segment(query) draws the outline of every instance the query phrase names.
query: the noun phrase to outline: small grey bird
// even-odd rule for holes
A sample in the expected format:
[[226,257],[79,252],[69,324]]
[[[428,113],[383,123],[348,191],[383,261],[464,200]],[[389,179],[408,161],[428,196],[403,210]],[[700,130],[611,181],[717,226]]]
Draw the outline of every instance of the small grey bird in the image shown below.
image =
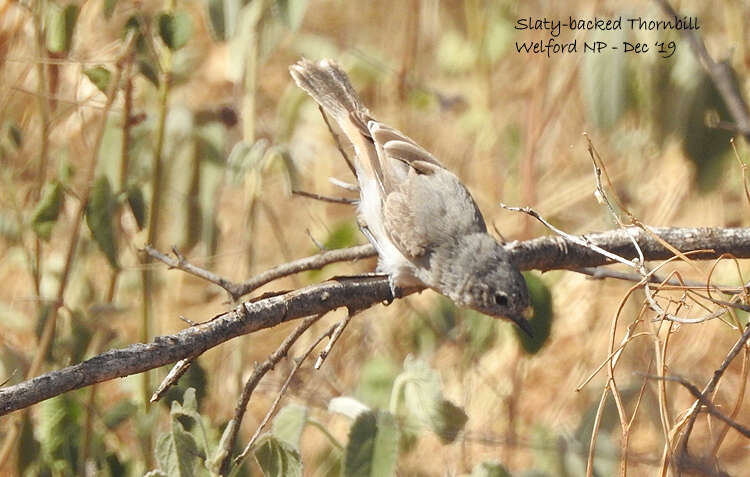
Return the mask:
[[360,189],[360,199],[358,207],[360,226],[379,254],[378,270],[389,275],[394,297],[398,288],[428,287],[448,297],[457,304],[493,316],[511,320],[527,333],[531,334],[529,323],[523,317],[529,306],[528,291],[523,276],[509,258],[507,251],[488,233],[483,217],[469,192],[456,175],[444,168],[437,159],[404,134],[372,118],[352,87],[347,76],[335,62],[327,59],[316,63],[303,59],[289,68],[294,81],[332,116],[355,149],[354,167]]

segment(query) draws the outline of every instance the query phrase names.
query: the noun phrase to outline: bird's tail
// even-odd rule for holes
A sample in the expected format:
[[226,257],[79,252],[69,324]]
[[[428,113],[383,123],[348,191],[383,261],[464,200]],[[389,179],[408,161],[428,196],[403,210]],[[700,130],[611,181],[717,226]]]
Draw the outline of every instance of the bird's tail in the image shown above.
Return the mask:
[[333,60],[325,59],[317,63],[306,59],[302,59],[295,64],[290,66],[290,72],[297,85],[305,91],[330,114],[338,120],[359,116],[367,116],[367,110],[362,103],[351,85],[347,76]]

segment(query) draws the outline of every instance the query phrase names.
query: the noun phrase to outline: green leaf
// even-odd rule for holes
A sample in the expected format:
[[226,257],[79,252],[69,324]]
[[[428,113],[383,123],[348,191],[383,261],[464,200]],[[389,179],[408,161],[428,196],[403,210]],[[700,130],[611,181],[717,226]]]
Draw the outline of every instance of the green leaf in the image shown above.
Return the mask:
[[291,84],[284,90],[278,105],[276,115],[276,142],[284,143],[290,140],[300,116],[301,106],[305,103],[307,95],[300,89]]
[[464,356],[469,361],[476,360],[493,347],[497,337],[497,320],[486,315],[470,310],[464,310],[462,314],[464,318],[461,323],[462,333],[466,338],[469,343],[465,347]]
[[102,420],[107,429],[113,430],[120,426],[124,422],[135,415],[138,411],[138,407],[134,402],[127,400],[122,400],[117,402],[112,408],[108,409]]
[[424,361],[408,357],[404,364],[404,372],[398,379],[402,379],[404,383],[403,388],[404,401],[409,412],[409,416],[417,422],[433,431],[443,442],[448,443],[453,441],[457,435],[463,428],[468,418],[463,410],[444,398],[438,373],[429,367]]
[[302,23],[308,3],[308,0],[276,0],[275,5],[279,10],[280,16],[286,27],[293,31],[296,31]]
[[13,122],[8,122],[6,126],[7,128],[7,134],[8,138],[13,146],[18,150],[23,144],[23,137],[22,132],[18,125]]
[[190,387],[184,391],[182,404],[176,400],[172,401],[171,404],[170,415],[173,417],[186,416],[190,417],[197,422],[200,422],[201,418],[198,409],[198,405],[196,395],[196,388]]
[[160,83],[158,69],[155,64],[154,60],[150,56],[144,55],[138,55],[137,62],[140,74],[144,76],[148,81],[158,88]]
[[275,417],[273,421],[271,433],[277,438],[289,444],[295,448],[299,448],[301,435],[307,420],[307,416],[308,410],[306,406],[295,404],[289,404],[280,410]]
[[126,192],[126,197],[128,205],[135,219],[139,231],[142,230],[146,224],[147,212],[147,208],[142,191],[137,185],[131,183]]
[[354,225],[354,221],[345,221],[334,226],[325,240],[323,244],[325,249],[331,250],[353,246],[357,244],[359,236],[357,228]]
[[47,44],[47,49],[53,53],[67,53],[72,43],[72,39],[79,11],[79,7],[74,4],[70,4],[64,7],[54,3],[48,5]]
[[278,438],[269,433],[267,433],[260,437],[255,445],[254,455],[263,472],[265,477],[301,477],[303,474],[303,467],[300,452],[288,443]]
[[[624,113],[628,104],[628,95],[626,55],[620,50],[612,51],[607,50],[601,53],[583,55],[583,66],[581,70],[581,89],[589,121],[599,129],[608,130],[615,126]],[[622,44],[626,38],[624,32],[619,30],[614,32],[599,33],[592,36],[588,41],[605,41],[611,44]]]
[[18,438],[17,475],[32,475],[26,474],[26,470],[39,461],[40,444],[36,439],[34,435],[34,424],[29,413],[24,413],[22,418],[20,434]]
[[225,427],[220,438],[218,445],[206,460],[205,465],[209,471],[215,474],[220,474],[221,464],[226,456],[228,455],[231,450],[230,448],[234,442],[230,442],[230,438],[233,434],[237,423],[232,419]]
[[[161,469],[169,475],[191,476],[209,453],[208,439],[198,409],[198,403],[196,397],[196,390],[192,388],[187,388],[184,393],[182,403],[176,400],[172,401],[170,410],[171,426],[170,432],[161,435],[157,443],[157,460]],[[202,450],[197,441],[200,437],[202,444]],[[185,428],[193,429],[193,433]],[[200,431],[199,436],[193,435]]]
[[112,267],[118,267],[117,260],[117,249],[114,235],[113,218],[113,212],[116,204],[110,183],[107,177],[103,175],[97,179],[92,188],[89,201],[86,207],[86,220],[95,242],[108,259]]
[[240,141],[235,144],[227,159],[227,167],[226,171],[231,181],[236,184],[241,184],[250,170],[259,167],[268,150],[269,144],[266,139],[262,138],[253,144],[249,144],[244,141]]
[[180,422],[172,418],[170,431],[163,434],[157,439],[156,454],[156,459],[161,470],[171,477],[192,477],[196,468],[200,465],[198,447],[193,436],[185,430]]
[[225,10],[225,0],[208,0],[206,6],[208,15],[210,32],[214,40],[219,41],[225,41],[227,38],[227,34]]
[[386,408],[388,405],[394,381],[399,371],[398,367],[389,359],[382,356],[375,356],[361,365],[359,381],[355,395],[361,400],[374,407]]
[[[724,157],[731,147],[730,140],[735,133],[720,127],[720,123],[732,123],[732,118],[722,97],[709,76],[701,67],[698,72],[695,86],[685,91],[682,100],[689,105],[686,117],[686,126],[683,131],[683,150],[686,156],[696,166],[696,181],[701,192],[707,192],[719,185],[724,162]],[[719,67],[727,68],[735,91],[740,92],[735,71],[728,65],[720,63]]]
[[468,420],[468,417],[462,409],[446,399],[442,399],[436,407],[436,411],[431,421],[433,430],[438,436],[443,443],[447,444],[453,442]]
[[390,413],[382,411],[371,411],[360,414],[352,425],[349,435],[349,439],[345,451],[343,476],[348,477],[374,477],[394,475],[398,456],[399,432],[394,418]]
[[192,33],[192,22],[190,16],[185,12],[181,11],[177,11],[173,13],[162,13],[158,18],[158,25],[159,35],[168,48],[174,51],[183,47],[188,41]]
[[491,65],[499,60],[510,47],[513,43],[512,39],[515,33],[512,23],[502,15],[494,14],[494,19],[488,26],[483,44],[484,54]]
[[17,244],[21,237],[20,230],[21,228],[16,214],[10,211],[0,210],[0,236],[9,244]]
[[111,78],[111,72],[104,66],[99,65],[92,68],[85,69],[83,72],[89,79],[102,93],[107,94]]
[[472,43],[468,40],[460,33],[454,30],[450,30],[442,34],[437,49],[437,62],[443,70],[449,73],[460,73],[468,71],[475,67],[477,56],[477,51]]
[[57,468],[63,475],[67,473],[73,474],[77,473],[74,464],[77,460],[77,454],[81,436],[82,408],[72,393],[69,393],[52,398],[40,404],[40,419],[37,429],[37,434],[41,447],[41,459],[48,464],[55,464]]
[[476,465],[473,470],[470,477],[512,477],[511,473],[500,463],[496,461],[485,461]]
[[62,207],[64,196],[62,185],[57,181],[45,184],[40,202],[37,205],[32,216],[31,222],[32,228],[39,238],[45,241],[50,239],[52,230],[59,216],[60,211]]
[[105,19],[109,20],[112,16],[116,6],[117,2],[117,0],[103,0],[103,7],[102,9]]
[[524,351],[529,354],[536,354],[546,343],[550,335],[552,321],[554,315],[551,294],[548,287],[538,275],[526,272],[524,274],[529,292],[531,304],[533,309],[533,317],[528,321],[532,331],[533,337],[529,336],[516,327],[514,327],[515,333]]

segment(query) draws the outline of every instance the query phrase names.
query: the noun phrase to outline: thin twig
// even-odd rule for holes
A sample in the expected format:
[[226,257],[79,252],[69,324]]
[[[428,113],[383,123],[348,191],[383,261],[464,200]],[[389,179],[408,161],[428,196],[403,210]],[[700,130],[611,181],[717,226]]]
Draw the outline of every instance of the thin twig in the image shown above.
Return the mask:
[[[722,363],[713,374],[711,379],[701,393],[704,397],[713,393],[719,381],[728,367],[740,351],[746,344],[750,338],[750,326],[747,326],[743,333],[730,351],[724,359]],[[680,455],[686,455],[689,437],[692,431],[697,415],[697,411],[700,401],[696,401],[688,412],[686,429],[683,434],[680,446],[681,448]]]
[[187,358],[179,361],[174,365],[152,395],[149,402],[153,403],[161,399],[170,388],[177,383],[177,382],[191,366],[194,358]]
[[293,367],[278,393],[274,401],[253,435],[243,450],[234,460],[234,464],[237,465],[243,460],[252,448],[264,427],[265,427],[278,406],[292,379],[303,363],[312,352],[325,338],[330,337],[340,325],[338,323],[333,325],[313,342],[303,353],[300,357],[295,359]]
[[166,264],[171,268],[178,269],[204,279],[224,289],[234,301],[270,282],[290,275],[306,271],[319,269],[329,264],[368,258],[376,256],[374,248],[369,244],[352,247],[327,251],[311,256],[289,262],[270,269],[242,283],[233,282],[202,268],[192,264],[187,260],[173,247],[172,251],[175,257],[168,256],[148,245],[143,249],[149,256]]
[[748,166],[740,157],[735,144],[734,137],[729,140],[736,158],[739,163],[742,173],[743,182],[743,186],[745,194],[745,198],[747,202],[747,205],[750,205],[750,187],[748,184],[748,176],[747,172]]
[[348,167],[354,176],[356,177],[356,171],[351,161],[348,156],[345,152],[342,146],[338,135],[334,131],[323,108],[320,105],[318,108],[328,129],[332,136],[339,152],[347,164]]
[[317,200],[325,202],[350,205],[357,204],[358,200],[349,198],[325,196],[320,194],[307,192],[300,190],[292,190],[292,194]]
[[288,354],[289,350],[299,337],[313,324],[321,318],[324,314],[318,314],[305,319],[288,335],[274,352],[261,364],[256,366],[253,372],[246,382],[235,409],[234,416],[227,426],[231,426],[229,429],[228,439],[222,441],[226,447],[223,449],[224,455],[220,467],[222,475],[228,475],[231,461],[231,450],[233,447],[251,396],[261,379],[279,362]]
[[[730,414],[730,418],[735,419],[741,408],[743,403],[748,382],[748,373],[750,369],[748,365],[748,359],[750,356],[750,348],[745,345],[739,382],[740,383],[740,388],[736,395],[736,400],[734,408]],[[719,433],[719,434],[713,445],[710,455],[716,455],[729,429],[729,426],[725,426]],[[739,330],[741,327],[736,313],[730,313]]]
[[348,324],[357,312],[350,311],[345,318],[340,321],[334,328],[326,346],[320,353],[314,365],[314,369],[318,370],[322,365]]
[[514,207],[501,203],[500,205],[507,210],[521,212],[531,216],[535,218],[556,234],[574,243],[592,250],[614,262],[618,262],[632,268],[637,268],[637,265],[631,261],[623,258],[602,248],[588,240],[585,235],[581,236],[574,236],[563,231],[554,226],[543,218],[540,214],[530,207]]
[[[571,271],[588,276],[595,280],[610,278],[632,282],[640,282],[644,279],[640,274],[624,272],[604,267],[585,267]],[[661,276],[651,273],[648,278],[649,282],[654,284],[661,283],[671,286],[683,288],[706,289],[707,283],[693,280],[686,280],[682,285],[679,281],[672,279],[665,281]],[[725,293],[741,293],[744,289],[738,286],[720,285],[710,285],[714,290]],[[744,309],[742,307],[734,306],[740,309]],[[727,304],[726,301],[720,304]],[[730,307],[735,305],[726,305]]]
[[255,276],[255,277],[238,285],[237,296],[240,297],[249,293],[271,281],[293,274],[311,270],[317,270],[329,264],[347,261],[354,261],[367,258],[375,257],[377,253],[372,245],[366,244],[348,248],[326,251],[316,255],[297,260],[275,267]]
[[166,264],[169,269],[178,269],[205,280],[214,284],[224,289],[234,298],[231,290],[238,285],[214,273],[190,263],[179,251],[175,246],[171,250],[174,257],[162,253],[150,245],[145,245],[142,250],[151,257]]
[[328,180],[331,184],[343,189],[351,192],[355,192],[359,193],[359,189],[358,185],[354,184],[338,179],[334,177],[329,177]]
[[[686,324],[700,323],[720,316],[726,312],[726,308],[721,308],[706,315],[696,318],[683,318],[667,312],[657,303],[649,285],[649,274],[644,267],[645,257],[644,253],[638,242],[631,233],[633,230],[639,231],[640,227],[629,227],[621,225],[626,237],[634,244],[638,257],[632,261],[614,253],[608,251],[592,242],[587,236],[575,236],[567,233],[557,228],[544,219],[539,213],[529,207],[512,207],[501,203],[502,207],[508,210],[522,212],[534,217],[551,230],[565,239],[595,252],[610,260],[623,264],[635,269],[643,278],[640,283],[644,288],[645,294],[651,308],[659,315],[668,320]],[[602,192],[601,197],[606,197]]]
[[686,388],[698,401],[702,405],[706,406],[706,411],[715,417],[721,420],[739,432],[746,437],[750,438],[750,428],[741,425],[722,413],[698,388],[684,377],[672,375],[665,376],[649,375],[643,375],[640,373],[636,373],[648,379],[660,380],[677,382]]

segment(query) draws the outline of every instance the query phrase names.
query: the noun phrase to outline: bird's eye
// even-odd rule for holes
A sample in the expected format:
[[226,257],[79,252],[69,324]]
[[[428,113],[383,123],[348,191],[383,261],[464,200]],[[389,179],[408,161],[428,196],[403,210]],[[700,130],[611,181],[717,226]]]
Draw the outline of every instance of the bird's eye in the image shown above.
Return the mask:
[[494,300],[497,305],[502,307],[506,307],[508,304],[508,298],[505,294],[498,293],[494,295]]

